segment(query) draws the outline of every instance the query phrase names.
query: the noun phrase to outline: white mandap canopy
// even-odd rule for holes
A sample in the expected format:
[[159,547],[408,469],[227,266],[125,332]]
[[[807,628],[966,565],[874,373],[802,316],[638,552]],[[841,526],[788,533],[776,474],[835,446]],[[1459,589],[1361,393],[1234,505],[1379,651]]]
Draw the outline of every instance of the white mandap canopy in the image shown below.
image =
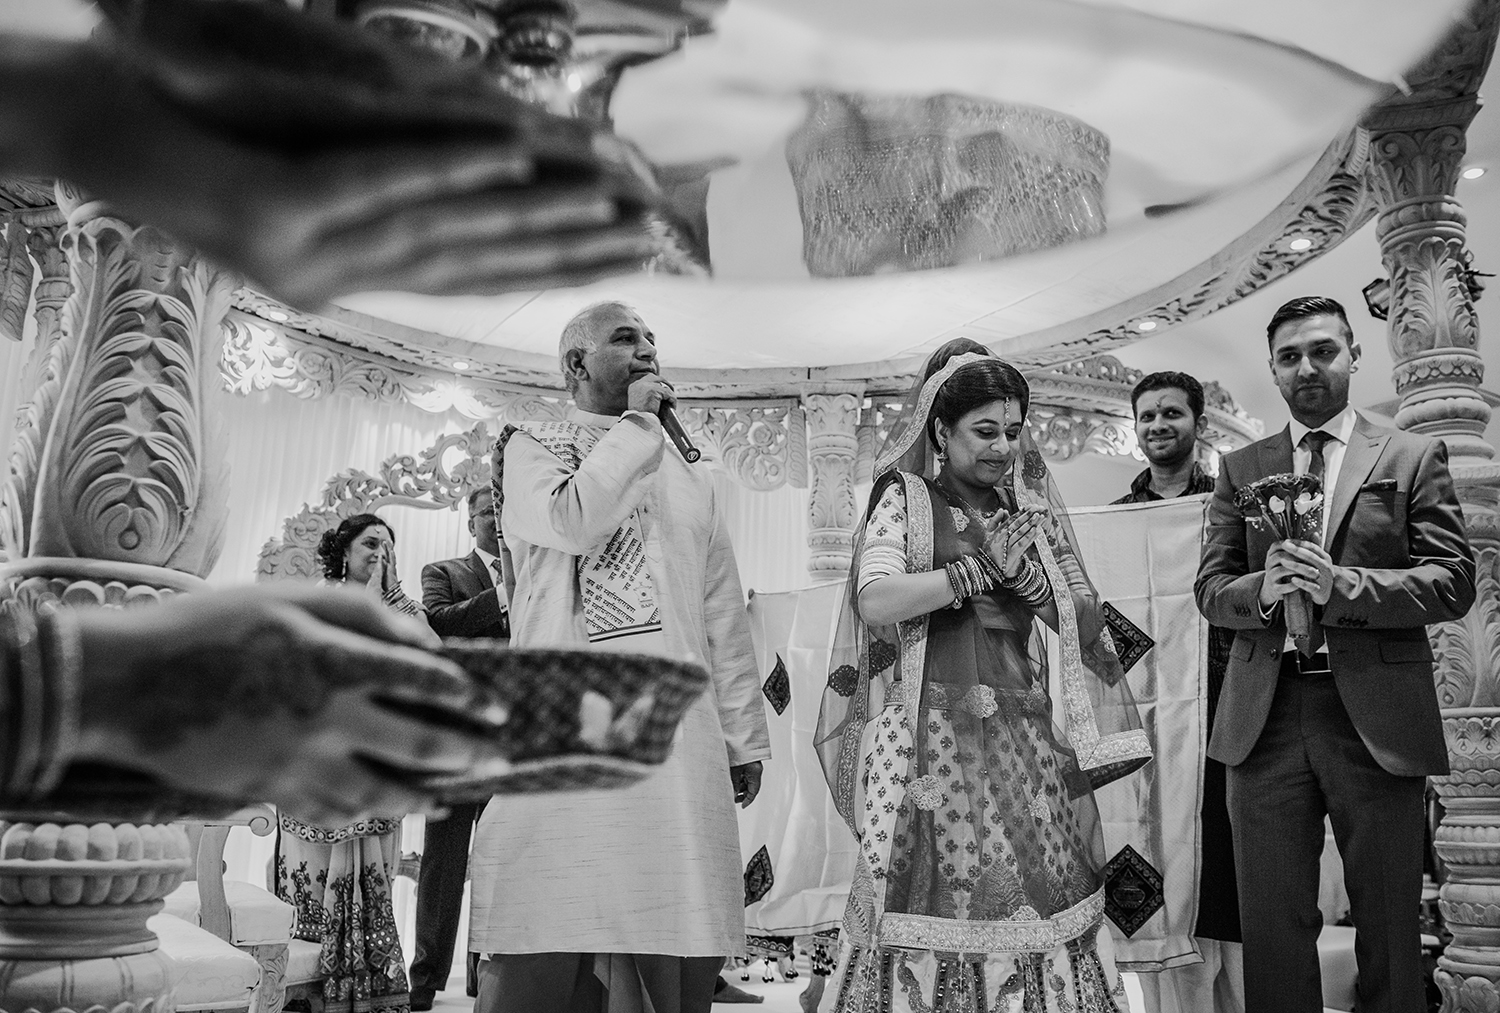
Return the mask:
[[[667,173],[707,173],[703,213],[714,278],[641,275],[574,290],[437,300],[378,292],[343,301],[363,315],[479,346],[449,346],[457,358],[549,365],[561,325],[579,306],[608,294],[635,303],[664,340],[663,357],[670,366],[717,371],[839,367],[840,376],[869,375],[961,333],[1022,356],[1094,331],[1135,325],[1205,279],[1195,269],[1248,235],[1257,246],[1279,241],[1291,267],[1341,239],[1309,230],[1310,249],[1284,249],[1300,235],[1283,219],[1266,223],[1304,180],[1322,185],[1335,168],[1318,160],[1365,107],[1401,86],[1402,76],[1452,27],[1463,2],[1284,0],[1255,4],[1161,0],[1066,2],[1055,0],[844,0],[730,0],[717,15],[714,33],[686,41],[679,51],[625,72],[610,106],[618,130]],[[1016,188],[1038,189],[1043,206],[1069,188],[1058,179],[1090,159],[1080,136],[1028,138],[993,115],[1021,104],[1102,134],[1107,150],[1096,222],[1082,224],[1063,245],[1015,257],[964,243],[962,216],[977,205],[1026,220],[1044,211],[1015,198]],[[810,247],[818,211],[882,218],[906,253],[852,266],[863,277],[810,277]],[[925,233],[946,231],[952,238],[942,269],[895,272]],[[824,130],[822,160],[803,157],[810,114],[827,113],[828,95],[861,108]],[[812,208],[831,171],[836,184],[866,189],[851,206]],[[968,115],[933,110],[934,96],[964,96]],[[1011,147],[976,154],[975,143],[997,132]]]

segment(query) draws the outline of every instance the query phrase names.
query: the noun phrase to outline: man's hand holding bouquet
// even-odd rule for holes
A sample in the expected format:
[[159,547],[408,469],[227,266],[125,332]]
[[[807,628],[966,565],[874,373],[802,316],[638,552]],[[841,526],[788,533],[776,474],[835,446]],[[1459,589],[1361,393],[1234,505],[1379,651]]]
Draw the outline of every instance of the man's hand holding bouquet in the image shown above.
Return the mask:
[[[1279,474],[1265,477],[1242,488],[1237,495],[1237,503],[1248,523],[1264,530],[1269,529],[1280,542],[1294,543],[1303,542],[1315,547],[1321,544],[1322,519],[1325,500],[1321,480],[1311,475]],[[1273,579],[1271,560],[1281,546],[1276,546],[1268,557],[1267,582],[1283,600],[1288,631],[1300,653],[1310,657],[1316,649],[1313,639],[1313,612],[1308,590],[1293,585],[1296,578],[1289,569],[1287,577]]]

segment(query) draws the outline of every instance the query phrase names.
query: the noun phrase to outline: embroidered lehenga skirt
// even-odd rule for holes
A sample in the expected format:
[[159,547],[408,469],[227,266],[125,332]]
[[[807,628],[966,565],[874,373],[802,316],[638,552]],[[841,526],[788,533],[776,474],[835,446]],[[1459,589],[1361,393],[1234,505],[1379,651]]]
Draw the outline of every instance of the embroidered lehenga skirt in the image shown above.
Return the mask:
[[1029,642],[1031,617],[999,599],[932,618],[916,734],[904,727],[905,694],[896,682],[882,712],[865,727],[862,752],[864,785],[859,866],[845,921],[839,963],[822,1008],[851,1013],[1127,1013],[1128,1007],[1103,925],[1102,836],[1089,782],[1053,722],[1039,646]]
[[394,914],[392,881],[398,858],[400,820],[371,819],[332,829],[311,825],[281,813],[275,867],[277,896],[296,907],[294,937],[320,944],[320,972],[326,1013],[410,1013],[409,988]]

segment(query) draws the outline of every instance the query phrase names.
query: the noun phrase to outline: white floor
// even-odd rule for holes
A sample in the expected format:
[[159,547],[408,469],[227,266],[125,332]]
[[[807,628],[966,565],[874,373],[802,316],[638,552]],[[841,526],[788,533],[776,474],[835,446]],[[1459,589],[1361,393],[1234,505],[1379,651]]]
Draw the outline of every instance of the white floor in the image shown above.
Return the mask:
[[[738,973],[732,972],[726,975],[730,983],[752,993],[764,997],[764,1002],[759,1004],[714,1004],[714,1013],[753,1013],[803,1013],[797,999],[806,986],[806,972],[796,980],[788,982],[778,979],[770,983],[762,983],[759,964],[752,969],[750,982],[741,981]],[[457,959],[447,988],[437,996],[432,1013],[470,1013],[474,1001],[464,995],[464,967]],[[1132,1013],[1145,1013],[1142,996],[1134,974],[1126,973],[1124,979]]]

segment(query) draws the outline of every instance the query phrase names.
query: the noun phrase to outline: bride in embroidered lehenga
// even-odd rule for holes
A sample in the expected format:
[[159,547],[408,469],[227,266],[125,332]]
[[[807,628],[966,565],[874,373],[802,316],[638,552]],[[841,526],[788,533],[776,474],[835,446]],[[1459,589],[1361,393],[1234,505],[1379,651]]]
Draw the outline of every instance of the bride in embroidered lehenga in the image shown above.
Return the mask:
[[[1030,394],[1019,371],[961,338],[935,353],[877,463],[869,510],[856,538],[847,602],[837,634],[816,742],[838,808],[860,842],[860,856],[843,929],[838,965],[822,1007],[844,1013],[1124,1013],[1128,1010],[1103,923],[1103,841],[1092,788],[1134,771],[1151,756],[1093,589],[1079,561],[1060,500],[1024,423]],[[1058,671],[1049,673],[1042,623],[1057,632]],[[1057,681],[1066,734],[1053,723],[1049,678]],[[932,468],[928,442],[936,442],[941,470]]]

